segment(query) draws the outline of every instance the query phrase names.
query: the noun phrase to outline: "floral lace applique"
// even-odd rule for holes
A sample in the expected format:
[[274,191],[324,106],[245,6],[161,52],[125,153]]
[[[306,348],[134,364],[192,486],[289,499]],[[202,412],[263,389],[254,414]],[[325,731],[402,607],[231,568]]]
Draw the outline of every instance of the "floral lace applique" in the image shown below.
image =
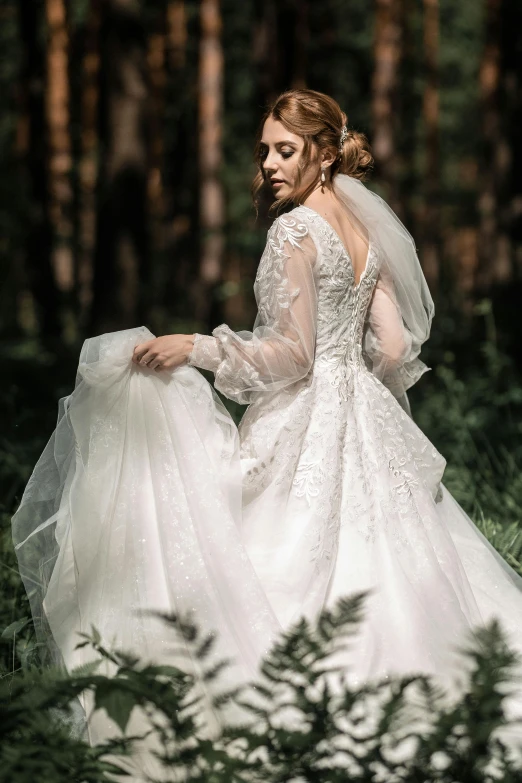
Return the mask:
[[341,524],[353,526],[367,540],[372,540],[387,528],[388,520],[399,517],[405,524],[393,534],[401,546],[407,546],[405,528],[419,523],[418,497],[428,488],[435,498],[445,462],[387,389],[368,370],[363,359],[362,344],[365,321],[379,273],[379,254],[370,246],[365,270],[356,286],[351,261],[340,239],[324,218],[311,210],[299,207],[278,220],[269,234],[268,246],[271,263],[261,263],[257,278],[264,292],[262,299],[268,303],[274,297],[281,303],[289,293],[278,273],[279,260],[285,240],[297,245],[309,231],[317,247],[318,325],[314,366],[307,387],[298,391],[291,402],[279,394],[261,400],[249,408],[240,427],[242,458],[255,463],[246,470],[245,485],[256,495],[271,485],[286,487],[297,502],[304,503],[309,512],[303,511],[303,531],[316,572],[325,578],[336,552]]

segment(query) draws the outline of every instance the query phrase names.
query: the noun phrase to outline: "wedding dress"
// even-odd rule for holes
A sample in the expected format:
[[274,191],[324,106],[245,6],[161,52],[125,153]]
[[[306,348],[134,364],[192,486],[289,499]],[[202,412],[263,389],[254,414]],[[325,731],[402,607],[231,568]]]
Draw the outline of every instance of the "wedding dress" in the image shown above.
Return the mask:
[[[303,615],[313,618],[343,595],[366,589],[365,620],[346,662],[348,678],[354,684],[376,677],[415,671],[436,674],[450,683],[463,663],[456,651],[474,627],[497,616],[514,646],[522,652],[522,579],[496,552],[441,482],[446,461],[411,419],[405,392],[427,369],[416,356],[415,334],[406,329],[391,273],[370,241],[365,269],[357,283],[350,257],[338,234],[322,216],[309,207],[300,206],[273,222],[255,282],[259,313],[254,334],[234,333],[224,324],[210,336],[197,335],[189,363],[215,372],[215,387],[229,398],[250,404],[239,425],[243,479],[243,540],[251,561],[283,629]],[[360,199],[364,186],[352,181],[350,187]]]
[[[427,369],[417,356],[430,328],[433,306],[410,236],[384,203],[355,180],[337,174],[334,185],[351,223],[368,244],[366,266],[358,281],[343,240],[323,216],[303,204],[274,220],[254,283],[259,312],[252,332],[235,332],[223,324],[210,335],[197,335],[188,363],[171,373],[150,371],[131,364],[133,346],[152,337],[143,327],[87,340],[81,353],[76,390],[65,401],[56,431],[33,474],[13,523],[15,544],[38,630],[68,669],[90,658],[88,648],[74,649],[78,633],[96,626],[106,642],[137,651],[146,659],[169,660],[172,639],[162,623],[138,610],[192,611],[204,628],[218,631],[216,654],[235,659],[228,681],[253,678],[258,662],[277,634],[303,615],[313,619],[340,596],[368,589],[365,618],[344,662],[352,683],[404,672],[431,673],[451,681],[463,664],[456,652],[476,626],[497,616],[514,647],[522,653],[522,579],[501,558],[442,484],[445,460],[411,419],[406,392]],[[213,371],[216,389],[230,399],[249,404],[238,429],[210,385],[194,367]],[[106,731],[104,723],[92,734],[94,741]]]

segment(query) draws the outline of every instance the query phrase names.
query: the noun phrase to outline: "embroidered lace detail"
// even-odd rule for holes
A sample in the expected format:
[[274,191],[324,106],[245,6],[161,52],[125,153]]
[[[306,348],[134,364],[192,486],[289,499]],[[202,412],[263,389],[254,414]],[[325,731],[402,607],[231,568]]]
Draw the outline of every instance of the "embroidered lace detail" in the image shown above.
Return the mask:
[[306,224],[298,221],[290,215],[281,215],[272,225],[267,236],[267,244],[259,265],[256,277],[256,283],[259,300],[258,310],[261,321],[267,321],[271,313],[280,308],[288,309],[292,302],[299,294],[299,288],[288,289],[288,277],[285,273],[285,266],[288,256],[285,250],[285,242],[294,248],[300,248],[302,239],[308,234],[308,228]]
[[242,403],[251,403],[260,395],[283,390],[287,393],[295,393],[296,384],[306,379],[313,363],[317,317],[317,297],[315,273],[316,248],[309,234],[307,224],[286,214],[276,220],[268,233],[267,243],[257,273],[254,288],[258,310],[253,332],[234,332],[224,323],[213,330],[212,336],[198,336],[189,359],[189,363],[215,371],[215,387],[228,397]]
[[207,370],[215,372],[221,360],[221,355],[219,349],[219,345],[216,339],[212,336],[195,333],[193,347],[187,358],[187,363],[192,366],[196,366]]

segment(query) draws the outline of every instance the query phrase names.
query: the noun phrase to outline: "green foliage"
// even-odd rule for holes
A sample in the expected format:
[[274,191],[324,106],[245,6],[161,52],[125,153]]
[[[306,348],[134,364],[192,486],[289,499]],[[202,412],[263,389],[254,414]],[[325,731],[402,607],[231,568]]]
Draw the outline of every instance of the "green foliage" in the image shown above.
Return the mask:
[[522,573],[520,555],[522,544],[520,533],[522,514],[522,381],[514,363],[500,347],[500,341],[490,302],[486,300],[477,306],[475,314],[482,329],[475,328],[475,334],[484,334],[474,348],[475,335],[464,330],[463,323],[444,315],[427,362],[435,367],[420,383],[421,389],[412,393],[412,407],[415,421],[447,459],[444,483],[484,533],[513,567]]
[[[74,781],[85,783],[97,783],[110,780],[106,773],[122,771],[116,760],[127,752],[131,743],[128,738],[117,738],[97,747],[92,747],[74,730],[79,709],[78,696],[89,688],[96,687],[97,681],[93,676],[63,678],[58,672],[41,672],[35,669],[29,669],[15,676],[3,676],[0,683],[0,783],[70,783]],[[112,761],[106,758],[110,752]]]
[[[11,518],[20,500],[26,482],[56,423],[57,399],[72,390],[78,353],[77,347],[69,352],[61,345],[44,346],[36,340],[0,342],[0,360],[3,365],[0,405],[2,412],[2,428],[0,439],[0,628],[7,628],[30,614],[27,596],[19,575],[11,534]],[[0,676],[37,660],[39,649],[31,622],[8,638],[0,635]]]
[[[248,752],[264,758],[260,780],[286,781],[290,772],[299,780],[328,782],[381,780],[386,781],[475,781],[490,780],[487,770],[495,766],[501,780],[515,780],[516,771],[501,740],[491,735],[503,722],[500,689],[510,676],[516,658],[506,647],[498,627],[494,625],[478,634],[476,645],[466,650],[472,664],[465,692],[452,702],[445,692],[426,677],[416,676],[383,680],[353,689],[330,662],[340,649],[345,649],[360,619],[363,595],[340,601],[335,609],[322,615],[315,628],[303,619],[275,646],[261,669],[270,685],[260,689],[266,705],[253,708],[260,719],[254,732],[248,735]],[[444,767],[441,773],[440,762],[443,757]]]
[[[164,617],[177,641],[201,664],[201,674],[194,678],[176,667],[145,665],[133,656],[104,649],[97,632],[83,640],[114,670],[111,678],[96,673],[95,665],[65,677],[53,672],[30,671],[0,681],[0,780],[12,783],[109,780],[108,773],[126,769],[124,756],[132,753],[133,743],[157,737],[154,754],[171,779],[206,783],[286,783],[290,780],[330,783],[374,781],[491,783],[496,780],[513,783],[522,775],[520,760],[514,761],[498,731],[508,726],[503,709],[503,694],[512,677],[516,658],[507,647],[497,624],[481,630],[464,653],[465,682],[452,695],[425,675],[386,679],[358,687],[349,686],[346,676],[336,664],[336,655],[349,647],[362,616],[363,594],[340,600],[334,609],[324,612],[315,624],[303,619],[283,635],[264,660],[259,681],[231,691],[219,689],[219,678],[225,664],[209,664],[213,638],[202,634],[190,618]],[[123,732],[134,709],[141,710],[150,728],[138,736],[118,736],[92,749],[70,727],[79,694],[92,692],[96,710],[106,710]],[[222,725],[227,705],[234,703],[245,717],[208,732],[205,728],[204,710],[208,704],[201,692],[201,684],[212,685],[212,711]]]

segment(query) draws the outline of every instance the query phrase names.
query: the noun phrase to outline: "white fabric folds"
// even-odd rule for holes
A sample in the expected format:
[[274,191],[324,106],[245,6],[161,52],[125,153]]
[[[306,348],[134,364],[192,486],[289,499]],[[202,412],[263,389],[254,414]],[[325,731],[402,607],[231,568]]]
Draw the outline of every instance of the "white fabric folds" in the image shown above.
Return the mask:
[[204,631],[219,631],[215,659],[230,657],[235,661],[228,674],[234,684],[254,678],[259,660],[279,628],[240,540],[241,500],[241,477],[236,426],[206,380],[195,369],[185,366],[170,374],[159,374],[131,364],[133,346],[154,336],[145,328],[138,328],[86,340],[81,354],[75,391],[61,402],[57,428],[33,472],[13,521],[14,542],[40,640],[46,644],[54,661],[70,670],[92,658],[91,648],[75,649],[80,632],[90,633],[94,625],[108,645],[138,653],[143,659],[173,663],[174,634],[149,612],[155,610],[177,614],[191,612]]

